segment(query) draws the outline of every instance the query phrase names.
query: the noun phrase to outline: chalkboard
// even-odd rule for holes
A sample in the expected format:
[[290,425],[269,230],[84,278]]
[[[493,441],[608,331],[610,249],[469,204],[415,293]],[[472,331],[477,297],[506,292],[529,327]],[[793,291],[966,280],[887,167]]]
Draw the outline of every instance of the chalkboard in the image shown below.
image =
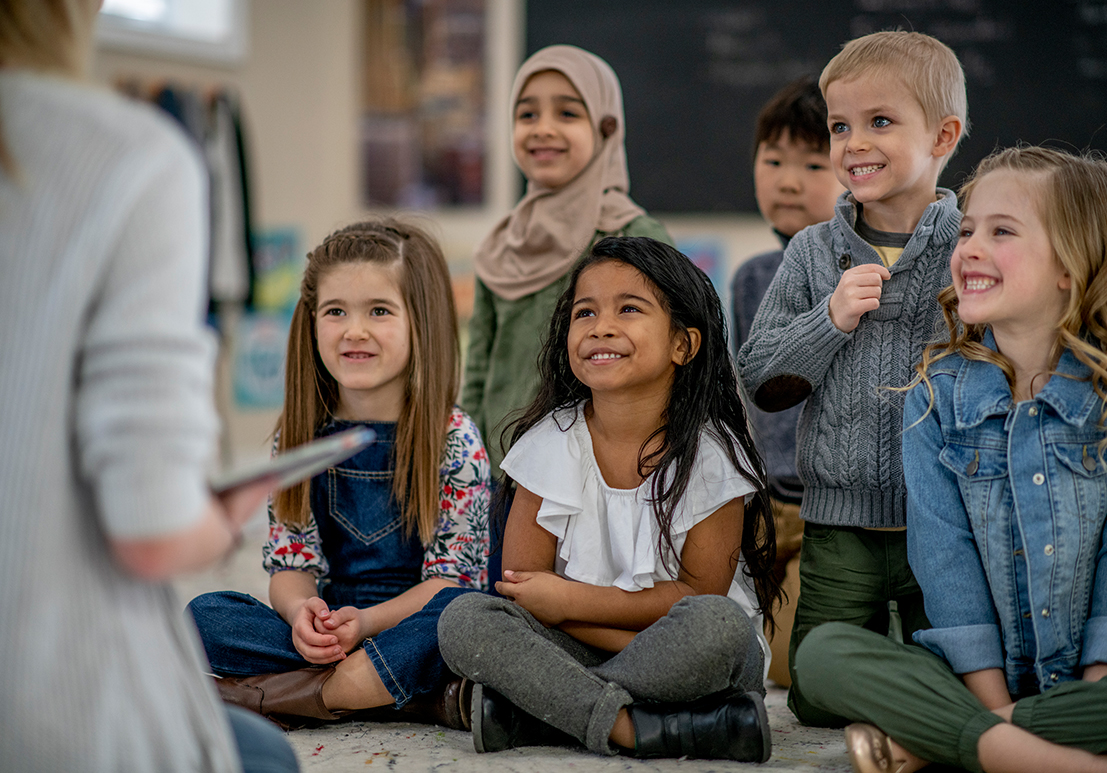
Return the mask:
[[873,31],[900,28],[933,34],[956,51],[966,72],[971,131],[939,182],[955,188],[978,161],[996,147],[1023,142],[1053,144],[1067,149],[1107,148],[1107,0],[563,0],[527,0],[526,53],[554,43],[576,44],[605,58],[620,76],[624,94],[632,197],[652,212],[756,211],[752,182],[752,140],[755,118],[762,104],[787,82],[804,74],[817,75],[845,41]]

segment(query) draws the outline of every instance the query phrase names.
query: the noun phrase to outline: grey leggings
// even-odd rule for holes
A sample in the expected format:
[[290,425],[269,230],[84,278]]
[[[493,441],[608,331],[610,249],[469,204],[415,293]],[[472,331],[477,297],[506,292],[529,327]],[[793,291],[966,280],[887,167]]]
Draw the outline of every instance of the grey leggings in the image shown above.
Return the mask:
[[749,618],[735,602],[723,596],[692,596],[675,603],[667,615],[637,635],[623,651],[614,655],[584,644],[558,629],[545,627],[524,609],[508,599],[469,593],[451,602],[439,619],[439,643],[443,657],[452,670],[476,682],[490,686],[526,712],[580,740],[589,750],[602,754],[615,754],[608,740],[619,710],[633,701],[686,702],[729,688],[763,693],[763,652]]

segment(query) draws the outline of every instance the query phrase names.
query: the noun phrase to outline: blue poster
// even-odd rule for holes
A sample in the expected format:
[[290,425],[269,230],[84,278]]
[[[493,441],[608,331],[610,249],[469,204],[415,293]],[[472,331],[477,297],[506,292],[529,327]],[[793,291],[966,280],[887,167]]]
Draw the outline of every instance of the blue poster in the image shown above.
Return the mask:
[[288,313],[247,313],[240,318],[234,342],[232,379],[235,404],[242,409],[267,409],[280,408],[283,403],[284,379],[285,370],[284,363],[291,317]]
[[299,232],[293,228],[279,228],[255,233],[252,238],[254,253],[253,258],[255,270],[254,305],[256,310],[267,312],[291,312],[299,299],[300,284],[306,259],[300,247]]
[[677,240],[676,248],[684,254],[699,268],[708,276],[721,298],[725,297],[727,279],[726,275],[728,264],[723,243],[718,238],[708,237],[690,237]]

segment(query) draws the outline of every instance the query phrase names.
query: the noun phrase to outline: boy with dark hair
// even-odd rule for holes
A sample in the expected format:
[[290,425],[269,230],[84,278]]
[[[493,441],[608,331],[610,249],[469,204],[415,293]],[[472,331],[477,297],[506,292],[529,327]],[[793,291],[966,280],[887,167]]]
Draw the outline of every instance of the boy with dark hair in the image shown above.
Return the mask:
[[[782,243],[782,249],[751,257],[736,270],[731,283],[732,338],[735,351],[747,340],[756,311],[780,265],[789,240],[803,228],[832,218],[836,199],[844,190],[831,169],[825,103],[815,78],[804,77],[787,84],[764,105],[757,119],[754,143],[754,184],[759,209]],[[799,515],[803,487],[795,470],[796,426],[801,406],[769,414],[751,405],[748,410],[754,435],[767,469],[777,537],[777,575],[785,584],[797,584],[798,562],[792,561],[799,551],[803,527]],[[778,616],[769,677],[786,688],[790,683],[786,653],[796,595],[794,587]]]
[[797,469],[805,487],[801,515],[805,523],[800,566],[800,592],[790,646],[790,708],[806,725],[844,725],[844,719],[819,710],[805,700],[794,670],[794,652],[807,633],[822,622],[841,621],[895,634],[901,620],[903,640],[927,625],[921,592],[908,564],[906,546],[906,491],[900,453],[902,397],[879,387],[907,385],[924,345],[934,336],[940,316],[936,293],[950,283],[949,259],[959,235],[960,217],[954,192],[936,187],[938,176],[959,143],[968,119],[964,75],[954,52],[935,39],[917,32],[891,31],[871,34],[848,43],[823,71],[819,84],[827,103],[831,166],[848,192],[839,198],[833,220],[805,230],[791,241],[737,360],[745,386],[759,407],[774,412],[806,400],[798,427]]

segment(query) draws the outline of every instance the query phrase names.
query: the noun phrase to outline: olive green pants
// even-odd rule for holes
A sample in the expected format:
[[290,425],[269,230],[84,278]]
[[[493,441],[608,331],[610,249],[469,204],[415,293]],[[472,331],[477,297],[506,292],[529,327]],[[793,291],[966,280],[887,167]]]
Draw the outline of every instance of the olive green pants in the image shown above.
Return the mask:
[[[920,647],[904,645],[860,627],[831,622],[809,633],[795,656],[795,670],[802,681],[806,699],[823,711],[877,726],[913,754],[933,762],[981,771],[976,749],[981,734],[1004,720],[984,707],[943,659]],[[1107,754],[1107,679],[1096,682],[1069,681],[1038,695],[1023,698],[1016,703],[1012,723],[1044,739],[1065,746],[1079,747],[1095,754]]]
[[908,563],[905,531],[878,531],[847,527],[833,527],[807,523],[804,528],[799,572],[800,588],[789,646],[788,662],[792,679],[787,705],[803,724],[824,727],[842,727],[848,719],[815,707],[805,697],[806,687],[794,669],[796,650],[807,635],[819,625],[829,622],[843,622],[886,635],[892,629],[904,642],[911,644],[914,631],[928,628],[921,591]]

